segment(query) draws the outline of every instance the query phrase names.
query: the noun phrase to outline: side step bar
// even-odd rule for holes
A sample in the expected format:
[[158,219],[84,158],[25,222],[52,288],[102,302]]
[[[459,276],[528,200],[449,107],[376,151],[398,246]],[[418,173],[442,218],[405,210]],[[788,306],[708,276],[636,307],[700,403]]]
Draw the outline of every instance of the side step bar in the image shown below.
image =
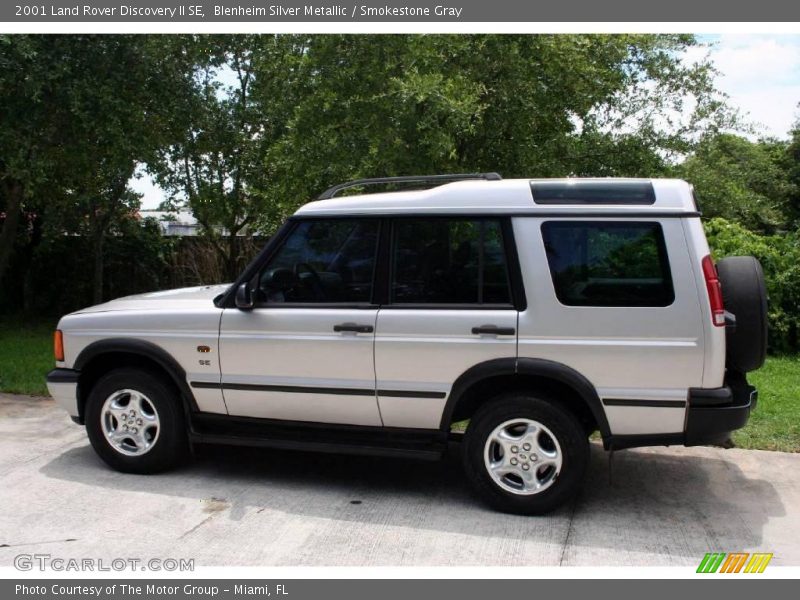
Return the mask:
[[356,455],[410,458],[424,460],[440,460],[447,449],[448,435],[437,430],[426,430],[355,426],[298,422],[228,416],[209,413],[195,413],[190,420],[189,437],[191,444],[213,444],[247,446]]

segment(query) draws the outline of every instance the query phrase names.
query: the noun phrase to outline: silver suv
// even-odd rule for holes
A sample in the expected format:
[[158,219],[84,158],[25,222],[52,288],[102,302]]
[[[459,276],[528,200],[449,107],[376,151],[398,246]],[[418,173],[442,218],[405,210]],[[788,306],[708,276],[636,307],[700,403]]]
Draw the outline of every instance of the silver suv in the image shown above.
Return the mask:
[[[734,257],[713,264],[690,184],[679,180],[600,179],[506,180],[492,173],[361,180],[335,186],[292,216],[233,284],[165,291],[122,298],[62,317],[56,333],[56,369],[47,376],[50,393],[86,431],[96,451],[114,469],[145,474],[173,467],[188,456],[191,443],[219,443],[433,459],[441,457],[451,441],[461,441],[466,474],[480,495],[499,510],[529,514],[546,512],[560,505],[578,490],[588,464],[590,433],[599,431],[606,450],[652,445],[717,444],[746,423],[757,396],[744,375],[763,364],[766,346],[766,295],[761,267],[752,257]],[[400,191],[334,197],[341,191],[375,184],[389,185]]]

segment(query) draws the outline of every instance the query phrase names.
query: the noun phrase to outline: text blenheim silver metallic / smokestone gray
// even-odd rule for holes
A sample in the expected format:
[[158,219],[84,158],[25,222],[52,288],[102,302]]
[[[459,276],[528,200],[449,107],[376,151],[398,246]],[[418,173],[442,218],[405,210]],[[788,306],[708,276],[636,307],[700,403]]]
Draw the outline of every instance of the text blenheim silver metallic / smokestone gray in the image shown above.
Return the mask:
[[351,6],[342,5],[320,6],[311,4],[300,6],[286,6],[279,4],[263,6],[249,5],[230,6],[213,5],[213,16],[218,17],[342,17],[350,18],[354,17],[419,17],[442,16],[458,18],[463,14],[463,7],[437,5],[433,7],[398,6],[394,7],[386,5],[380,6],[355,5]]

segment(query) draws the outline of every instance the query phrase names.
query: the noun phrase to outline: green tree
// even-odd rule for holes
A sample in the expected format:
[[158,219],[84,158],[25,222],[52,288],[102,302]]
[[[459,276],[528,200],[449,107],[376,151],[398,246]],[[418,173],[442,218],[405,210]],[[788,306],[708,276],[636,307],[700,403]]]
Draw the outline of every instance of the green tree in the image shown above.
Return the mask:
[[61,124],[64,118],[63,102],[65,90],[71,75],[68,67],[64,65],[47,37],[0,35],[0,205],[4,214],[0,237],[0,282],[5,275],[18,233],[23,212],[36,188],[45,189],[48,180],[52,180],[56,165],[63,154],[59,141]]
[[263,166],[263,155],[283,132],[288,116],[285,105],[290,83],[289,70],[295,56],[301,51],[290,36],[200,36],[192,44],[194,83],[184,99],[183,110],[186,125],[177,141],[161,148],[149,166],[156,179],[170,194],[167,208],[187,207],[193,213],[222,258],[227,276],[233,279],[239,270],[241,244],[237,243],[237,235],[249,233],[256,219],[271,213],[265,192],[267,173]]
[[693,183],[703,214],[708,217],[720,217],[739,223],[752,231],[771,232],[788,227],[790,220],[790,200],[794,189],[786,168],[787,143],[776,140],[765,140],[754,142],[733,134],[718,134],[704,138],[691,156],[675,169],[675,175]]
[[797,121],[790,133],[790,138],[782,164],[784,169],[788,176],[788,180],[791,187],[789,191],[788,208],[791,217],[795,226],[800,225],[800,121]]
[[707,64],[685,65],[681,59],[683,51],[697,43],[692,36],[621,35],[453,36],[442,35],[356,36],[310,36],[297,70],[303,83],[286,135],[267,152],[264,168],[271,174],[266,194],[286,204],[286,211],[333,183],[355,177],[417,173],[498,170],[505,176],[654,175],[665,169],[670,157],[690,150],[701,131],[726,126],[734,121],[712,86],[712,68]]
[[0,243],[0,276],[8,260],[22,209],[46,215],[49,234],[77,233],[91,238],[94,300],[99,302],[103,297],[104,242],[118,220],[138,208],[138,200],[127,185],[138,163],[151,158],[156,148],[168,142],[173,120],[174,93],[187,78],[177,67],[181,57],[167,51],[173,49],[156,36],[14,36],[1,38],[8,52],[4,53],[0,104],[4,105],[0,125],[0,174],[5,192],[6,217]]

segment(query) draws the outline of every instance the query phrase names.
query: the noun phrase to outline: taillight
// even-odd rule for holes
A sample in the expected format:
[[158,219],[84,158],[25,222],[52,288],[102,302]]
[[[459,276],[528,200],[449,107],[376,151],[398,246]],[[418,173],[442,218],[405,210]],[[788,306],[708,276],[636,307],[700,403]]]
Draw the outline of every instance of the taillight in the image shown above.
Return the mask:
[[56,330],[54,334],[54,350],[55,360],[61,362],[65,360],[64,356],[63,335],[61,330]]
[[702,258],[702,268],[707,289],[710,305],[712,317],[712,323],[716,326],[720,327],[725,326],[725,318],[722,294],[721,286],[715,265],[710,255]]

